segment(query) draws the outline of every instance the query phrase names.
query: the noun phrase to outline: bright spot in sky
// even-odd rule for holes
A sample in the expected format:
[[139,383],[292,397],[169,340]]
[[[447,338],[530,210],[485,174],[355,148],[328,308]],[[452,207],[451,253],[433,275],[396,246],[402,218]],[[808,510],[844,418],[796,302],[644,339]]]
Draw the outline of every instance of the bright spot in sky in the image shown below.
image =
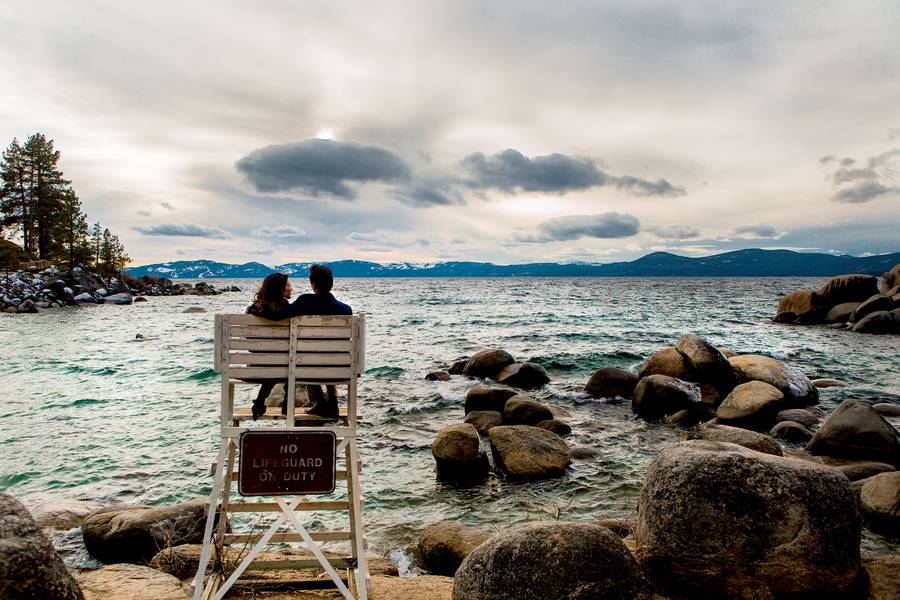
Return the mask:
[[327,129],[322,129],[317,132],[316,138],[326,140],[331,140],[334,138],[334,134],[331,129],[325,128]]

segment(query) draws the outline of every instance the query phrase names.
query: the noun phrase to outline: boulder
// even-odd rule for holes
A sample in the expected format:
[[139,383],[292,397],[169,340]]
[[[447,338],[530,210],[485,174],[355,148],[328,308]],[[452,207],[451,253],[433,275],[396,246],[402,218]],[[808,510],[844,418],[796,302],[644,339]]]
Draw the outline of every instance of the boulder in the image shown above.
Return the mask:
[[762,381],[776,387],[784,396],[784,403],[786,408],[798,408],[818,403],[818,391],[806,375],[798,368],[786,365],[777,359],[760,355],[741,355],[729,359],[738,384],[750,381]]
[[886,293],[899,285],[900,285],[900,264],[897,264],[889,271],[883,274],[881,286],[881,290]]
[[811,380],[811,382],[817,389],[821,389],[837,387],[847,387],[847,384],[844,382],[836,379],[822,378]]
[[90,292],[103,289],[106,285],[102,278],[95,274],[78,267],[76,267],[67,273],[67,278],[71,284],[79,286]]
[[693,377],[689,364],[684,356],[674,347],[665,348],[654,353],[644,361],[637,375],[638,379],[641,379],[651,375],[664,375],[684,380],[691,380]]
[[813,427],[818,421],[818,417],[810,411],[803,409],[786,409],[778,412],[775,417],[775,422],[791,421],[799,424],[807,428]]
[[439,431],[432,445],[432,453],[435,459],[437,467],[437,474],[440,479],[452,481],[479,481],[487,475],[489,465],[487,456],[480,446],[480,440],[478,432],[473,425],[466,423],[450,425]]
[[514,358],[507,352],[501,349],[494,348],[481,351],[474,354],[467,362],[462,373],[468,377],[483,378],[494,378],[507,366],[515,362]]
[[881,473],[890,472],[897,470],[893,466],[885,463],[866,461],[854,462],[838,465],[835,467],[843,473],[851,481],[857,481],[873,477]]
[[425,375],[425,380],[432,381],[448,381],[452,378],[449,373],[445,371],[434,371],[429,373]]
[[40,312],[34,301],[27,298],[17,305],[15,312],[20,314],[24,314],[29,313],[31,314]]
[[554,418],[555,419],[550,419],[539,421],[535,426],[552,432],[559,436],[569,435],[573,429],[567,424]]
[[514,363],[505,367],[497,374],[496,379],[499,383],[522,389],[530,390],[539,388],[547,384],[550,380],[549,376],[543,366],[535,363],[527,362],[522,363]]
[[667,596],[702,598],[800,598],[841,597],[855,584],[860,566],[859,548],[861,533],[858,499],[846,478],[833,469],[815,463],[772,456],[727,443],[696,440],[679,443],[661,452],[649,465],[639,499],[635,555],[657,587]]
[[862,487],[860,497],[863,515],[872,530],[890,536],[900,536],[900,472],[892,471],[878,474],[870,478]]
[[527,425],[505,426],[493,427],[489,432],[489,436],[496,464],[512,478],[525,479],[538,479],[562,476],[571,461],[567,445],[559,436],[547,430]]
[[117,293],[106,296],[105,299],[106,303],[109,303],[117,305],[129,305],[133,303],[133,298],[131,294],[126,292]]
[[714,410],[720,404],[722,397],[713,385],[708,383],[698,383],[701,393],[701,403],[707,407]]
[[508,388],[483,386],[479,385],[469,389],[466,394],[464,410],[466,414],[473,411],[492,411],[503,412],[505,405],[509,398],[517,395],[515,391]]
[[75,528],[80,527],[85,518],[92,513],[102,508],[101,504],[97,502],[60,499],[53,499],[36,505],[31,512],[35,520],[41,527],[64,531]]
[[186,308],[181,312],[184,313],[188,314],[197,313],[205,313],[207,312],[205,308],[197,306],[191,306]]
[[780,439],[786,442],[793,443],[805,443],[809,441],[813,435],[811,431],[799,423],[791,421],[781,421],[774,426],[768,434],[774,438]]
[[206,499],[200,499],[178,504],[155,507],[140,505],[119,505],[101,509],[89,515],[82,523],[82,534],[86,548],[91,555],[105,563],[147,563],[160,549],[174,545],[201,542],[206,518]]
[[774,323],[790,324],[794,323],[798,319],[797,314],[791,311],[783,311],[777,313],[776,316],[772,319]]
[[518,525],[494,536],[476,549],[463,561],[454,579],[453,600],[583,600],[598,599],[649,600],[652,596],[648,583],[628,550],[616,534],[604,527],[586,523],[548,521]]
[[448,373],[452,375],[457,374],[463,374],[465,366],[470,358],[466,357],[453,362],[447,369]]
[[888,334],[900,331],[898,327],[898,321],[895,320],[890,312],[886,311],[876,311],[868,314],[859,321],[852,327],[852,331],[858,333],[881,334]]
[[873,410],[884,416],[891,416],[895,417],[900,416],[900,404],[889,403],[885,402],[880,402],[882,403],[877,403],[872,406]]
[[896,466],[900,464],[900,440],[894,427],[869,406],[848,398],[826,419],[806,447],[807,451],[814,455],[834,456],[869,460],[888,463]]
[[835,306],[842,303],[853,302],[861,302],[878,293],[877,279],[874,275],[853,274],[835,277],[828,281],[818,292],[820,302],[828,306]]
[[675,426],[687,428],[692,427],[701,421],[700,415],[696,410],[684,409],[669,416],[664,419],[664,423]]
[[864,582],[865,586],[864,597],[868,600],[897,600],[900,596],[900,554],[869,556],[862,559],[862,566],[865,572]]
[[148,302],[147,298],[142,296],[137,296],[133,298],[133,302],[135,303],[139,303]]
[[186,600],[187,592],[182,586],[181,581],[175,577],[146,566],[131,564],[112,564],[96,570],[81,572],[76,578],[83,589],[88,600]]
[[479,434],[486,435],[490,429],[503,424],[503,414],[497,411],[472,411],[465,415],[464,422],[473,425]]
[[783,404],[784,395],[774,386],[762,381],[750,381],[736,386],[717,409],[716,414],[722,422],[740,424],[761,424],[771,422]]
[[594,458],[598,456],[597,450],[586,446],[573,446],[570,451],[570,455],[572,459],[583,460]]
[[456,522],[443,522],[427,526],[421,533],[416,544],[416,557],[421,566],[431,573],[436,575],[453,576],[465,558],[474,550],[489,538],[488,534]]
[[533,425],[544,420],[553,419],[553,415],[549,408],[527,395],[521,394],[512,397],[507,401],[503,410],[503,418],[505,423],[512,425],[518,424]]
[[861,303],[858,302],[847,302],[836,305],[829,309],[825,316],[824,321],[826,323],[846,323],[850,320],[853,313]]
[[592,397],[597,398],[610,398],[621,397],[631,399],[634,389],[638,381],[638,377],[634,374],[622,369],[610,367],[606,367],[598,370],[592,375],[585,386],[584,391]]
[[780,299],[777,310],[777,313],[791,312],[795,314],[797,319],[806,319],[819,316],[823,308],[823,302],[816,291],[812,290],[800,290],[786,294]]
[[859,321],[867,315],[875,312],[884,311],[890,311],[894,308],[893,303],[890,297],[882,294],[876,294],[859,305],[854,311],[849,320],[855,323]]
[[648,421],[655,421],[684,409],[690,409],[701,402],[701,393],[699,388],[696,384],[688,383],[676,378],[664,375],[651,375],[641,379],[635,389],[632,402],[632,410],[642,418]]
[[698,437],[703,440],[732,443],[763,453],[782,457],[782,451],[777,441],[768,435],[736,427],[719,424],[707,423],[699,426],[698,431],[689,437]]
[[73,298],[74,301],[80,303],[96,303],[96,299],[90,293],[86,292],[82,292]]
[[729,360],[714,346],[702,337],[692,333],[688,333],[682,336],[676,344],[676,348],[685,358],[697,380],[712,384],[722,395],[729,393],[735,384],[733,372]]
[[83,594],[50,541],[23,505],[13,497],[0,492],[0,598],[13,600],[38,599],[84,600]]

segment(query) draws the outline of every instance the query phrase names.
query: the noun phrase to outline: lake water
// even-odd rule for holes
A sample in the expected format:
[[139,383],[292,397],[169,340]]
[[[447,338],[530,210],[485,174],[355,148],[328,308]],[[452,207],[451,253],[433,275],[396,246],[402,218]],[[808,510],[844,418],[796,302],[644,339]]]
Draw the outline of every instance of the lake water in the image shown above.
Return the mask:
[[[628,405],[594,400],[577,391],[595,369],[610,366],[636,370],[642,359],[691,330],[739,353],[765,353],[800,367],[811,377],[838,378],[850,387],[821,390],[822,406],[829,411],[846,398],[900,402],[900,337],[853,334],[819,327],[793,327],[771,323],[778,297],[789,290],[820,286],[823,280],[798,278],[728,279],[347,279],[338,281],[336,295],[367,315],[367,370],[359,388],[365,424],[361,433],[366,526],[373,552],[405,551],[423,524],[450,518],[491,529],[533,519],[618,517],[633,514],[646,463],[683,432],[634,419]],[[26,315],[0,315],[0,345],[3,365],[0,382],[0,488],[30,503],[49,496],[117,502],[163,504],[208,495],[212,481],[207,472],[217,449],[219,379],[212,370],[213,314],[243,312],[258,281],[218,280],[215,285],[237,285],[246,291],[215,296],[154,298],[132,306],[92,306]],[[481,485],[457,488],[436,482],[430,444],[439,428],[462,421],[464,392],[475,383],[456,375],[450,382],[426,382],[422,377],[460,357],[493,345],[504,348],[520,360],[536,361],[548,369],[553,383],[533,395],[543,402],[567,409],[573,432],[567,443],[595,448],[597,458],[575,461],[564,478],[518,484],[493,475]],[[882,537],[866,533],[865,550],[898,550]],[[62,542],[71,563],[82,561],[75,532]],[[183,314],[188,306],[203,306],[206,314]],[[328,526],[327,515],[313,515],[315,526]],[[132,342],[136,333],[159,338],[141,343]],[[250,388],[244,387],[239,402],[249,403]]]

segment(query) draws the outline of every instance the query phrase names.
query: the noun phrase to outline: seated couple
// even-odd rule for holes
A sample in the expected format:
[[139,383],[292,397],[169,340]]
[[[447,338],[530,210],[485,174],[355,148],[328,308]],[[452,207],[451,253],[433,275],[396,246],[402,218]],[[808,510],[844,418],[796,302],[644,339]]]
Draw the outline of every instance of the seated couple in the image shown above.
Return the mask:
[[[333,274],[328,266],[314,265],[309,268],[309,279],[313,293],[303,294],[290,303],[292,289],[288,276],[282,273],[274,273],[267,276],[256,294],[254,302],[247,308],[246,313],[272,320],[280,320],[302,315],[352,315],[351,306],[337,300],[331,293],[333,285]],[[336,387],[328,384],[324,393],[321,385],[306,385],[306,391],[313,404],[305,413],[330,418],[338,418]],[[265,400],[279,380],[264,380],[252,407],[253,421],[266,412]],[[286,414],[287,401],[294,401],[287,398],[287,385],[285,381],[285,402],[282,406],[282,414]]]

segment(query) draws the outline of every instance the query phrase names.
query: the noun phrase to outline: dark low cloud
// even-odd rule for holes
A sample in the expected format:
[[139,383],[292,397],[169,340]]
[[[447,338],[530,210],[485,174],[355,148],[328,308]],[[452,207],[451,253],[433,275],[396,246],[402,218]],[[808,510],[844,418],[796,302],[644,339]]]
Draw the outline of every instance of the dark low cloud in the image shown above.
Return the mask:
[[175,210],[174,206],[170,203],[166,201],[162,201],[159,205],[168,210]]
[[832,176],[832,180],[835,185],[865,179],[874,179],[878,177],[877,173],[874,169],[868,168],[840,168]]
[[265,238],[290,239],[304,237],[308,234],[304,229],[289,225],[282,225],[270,226],[266,225],[253,229],[251,233],[257,237]]
[[895,148],[868,158],[865,162],[865,166],[856,167],[857,160],[848,157],[839,161],[832,156],[823,157],[819,163],[833,168],[834,163],[840,165],[829,176],[836,190],[831,197],[832,201],[843,203],[864,203],[900,193],[898,159],[900,159],[900,149]]
[[523,243],[541,243],[573,240],[585,237],[607,239],[624,238],[636,235],[640,230],[640,222],[634,215],[611,212],[593,215],[574,215],[556,218],[545,221],[538,225],[536,234],[517,234],[513,235],[513,241]]
[[427,247],[431,245],[430,240],[423,238],[418,238],[411,240],[402,237],[393,232],[382,231],[378,231],[358,232],[354,231],[346,236],[346,240],[354,244],[357,249],[371,251],[384,252],[400,248],[421,247]]
[[727,237],[734,239],[777,239],[784,235],[771,225],[765,224],[757,224],[753,225],[744,225],[733,227],[727,232]]
[[654,225],[646,228],[647,231],[662,239],[677,240],[691,240],[701,237],[701,230],[697,227],[681,225]]
[[684,188],[673,185],[665,179],[659,179],[655,181],[651,181],[631,176],[612,177],[613,185],[619,189],[627,190],[638,196],[657,196],[674,197],[686,195]]
[[892,186],[886,186],[876,181],[862,181],[838,191],[832,197],[833,201],[844,203],[866,203],[884,196],[895,194],[900,194],[900,187]]
[[154,236],[170,236],[193,237],[216,239],[227,239],[232,236],[226,231],[218,227],[213,227],[199,224],[179,223],[162,223],[158,224],[143,226],[134,226],[132,229],[145,235]]
[[419,208],[434,206],[463,205],[467,203],[459,188],[460,179],[452,175],[434,171],[416,176],[407,183],[395,187],[389,191],[390,195],[406,205]]
[[357,197],[357,191],[349,184],[373,182],[396,183],[408,180],[411,176],[409,168],[404,161],[390,151],[377,147],[347,142],[319,139],[313,139],[300,142],[266,146],[237,161],[236,168],[243,174],[258,192],[267,193],[298,191],[311,196],[330,196],[350,201]]

